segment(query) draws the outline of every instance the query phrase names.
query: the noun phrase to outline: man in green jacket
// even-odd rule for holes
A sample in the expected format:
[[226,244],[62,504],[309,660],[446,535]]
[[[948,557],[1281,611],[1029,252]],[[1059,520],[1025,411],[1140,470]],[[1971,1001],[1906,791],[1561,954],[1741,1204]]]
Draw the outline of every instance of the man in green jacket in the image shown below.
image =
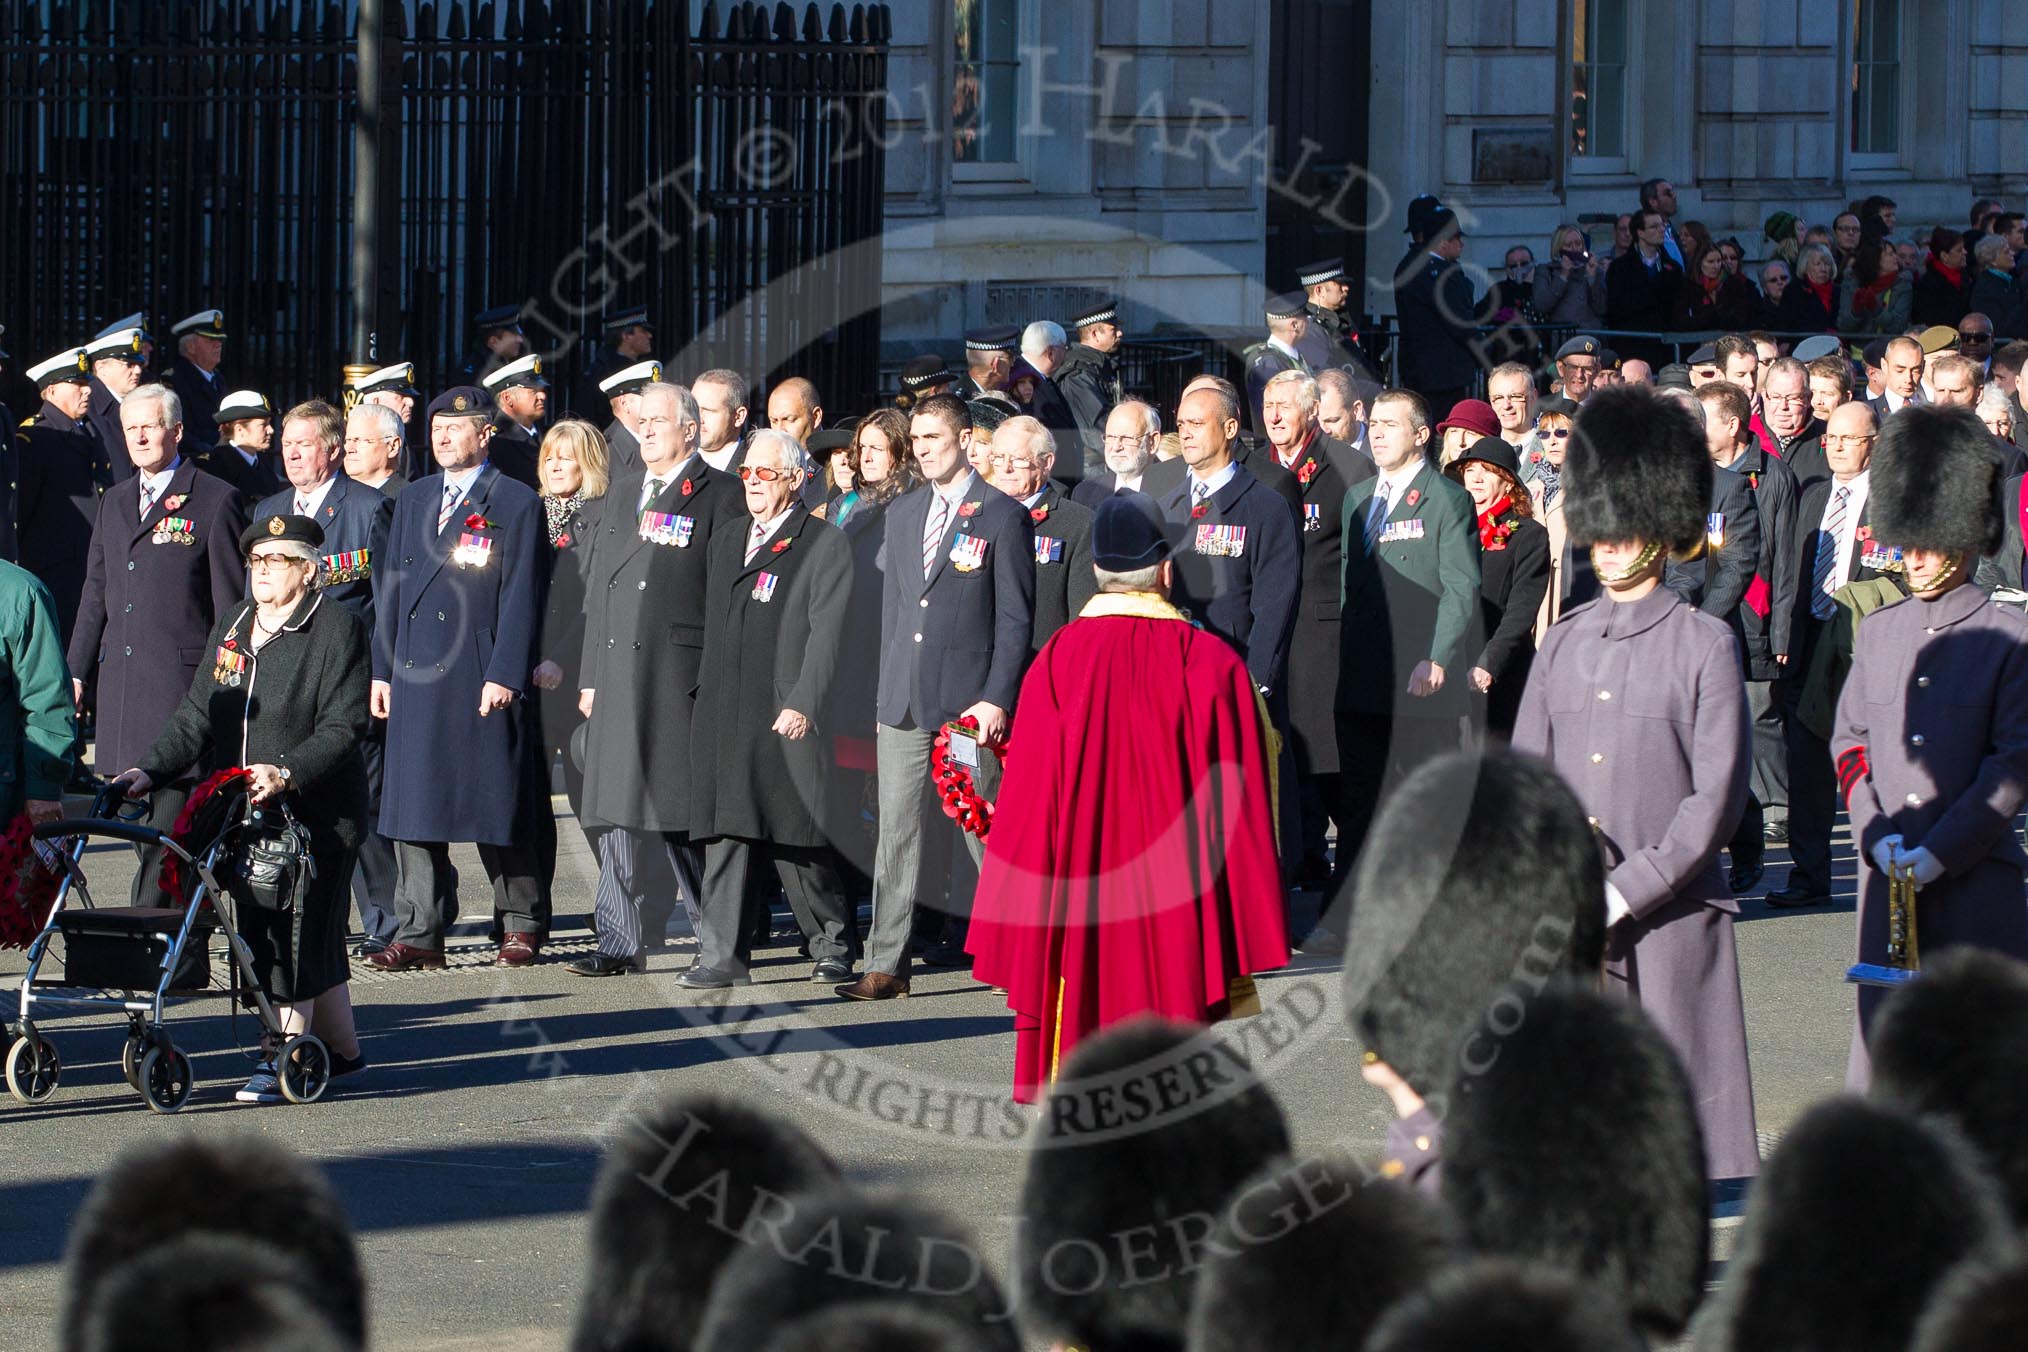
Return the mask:
[[13,821],[25,808],[35,823],[62,817],[62,790],[71,773],[75,732],[70,680],[51,594],[31,572],[0,560],[0,790],[0,828]]

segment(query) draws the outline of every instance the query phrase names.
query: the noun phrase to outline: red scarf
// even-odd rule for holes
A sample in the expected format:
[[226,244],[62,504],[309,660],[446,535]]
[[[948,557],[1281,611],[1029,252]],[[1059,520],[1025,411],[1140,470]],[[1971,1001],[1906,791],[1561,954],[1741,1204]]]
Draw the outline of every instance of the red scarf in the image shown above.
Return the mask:
[[1884,273],[1872,282],[1864,285],[1856,292],[1853,303],[1854,313],[1864,315],[1876,313],[1881,307],[1883,298],[1899,278],[1899,272]]
[[1501,524],[1501,518],[1511,510],[1512,502],[1510,496],[1503,496],[1478,515],[1478,529],[1482,550],[1499,550],[1505,548],[1507,538],[1513,533],[1514,523]]
[[1928,270],[1942,277],[1954,290],[1963,290],[1963,275],[1961,270],[1948,267],[1933,252],[1928,255]]
[[1816,296],[1827,311],[1835,314],[1835,305],[1833,297],[1833,283],[1828,283],[1820,285],[1805,281],[1803,285]]
[[1727,279],[1723,272],[1715,279],[1705,279],[1700,272],[1698,280],[1705,294],[1707,302],[1715,304],[1718,296]]

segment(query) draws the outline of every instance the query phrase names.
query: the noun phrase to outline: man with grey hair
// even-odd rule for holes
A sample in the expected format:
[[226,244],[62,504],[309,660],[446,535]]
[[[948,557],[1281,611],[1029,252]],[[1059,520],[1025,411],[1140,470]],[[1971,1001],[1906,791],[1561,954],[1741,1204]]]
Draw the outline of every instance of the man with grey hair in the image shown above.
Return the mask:
[[647,890],[641,867],[650,853],[660,854],[675,876],[693,926],[700,918],[702,858],[692,833],[691,748],[695,693],[703,665],[709,555],[716,534],[745,530],[747,514],[737,479],[708,465],[699,453],[702,417],[689,389],[656,382],[640,390],[641,469],[614,478],[585,569],[587,601],[579,709],[587,716],[583,821],[613,827],[599,837],[600,874],[594,903],[599,939],[598,952],[570,964],[567,970],[581,976],[613,976],[643,969],[647,942],[659,942],[662,918],[643,905]]
[[[201,644],[218,616],[244,598],[245,570],[237,542],[246,522],[245,505],[238,491],[181,456],[182,402],[167,386],[153,383],[132,389],[119,404],[129,476],[99,497],[88,553],[86,578],[67,652],[76,698],[82,703],[87,673],[97,672],[96,761],[101,767],[138,765],[191,687],[200,662],[212,656]],[[195,765],[153,788],[145,821],[161,831],[171,828],[193,783]],[[142,848],[133,890],[134,905],[173,905],[158,886],[160,846]]]
[[1820,440],[1824,425],[1812,414],[1807,367],[1793,357],[1778,357],[1768,366],[1763,377],[1761,414],[1755,425],[1764,446],[1787,463],[1797,479],[1799,492],[1813,483],[1830,477]]
[[1487,401],[1493,410],[1500,429],[1500,439],[1515,448],[1520,468],[1520,477],[1524,487],[1538,476],[1542,453],[1541,440],[1535,430],[1536,390],[1532,371],[1524,364],[1509,361],[1495,367],[1487,377]]
[[826,734],[816,724],[838,675],[852,581],[852,550],[842,530],[811,515],[798,498],[814,467],[801,444],[784,432],[761,428],[748,439],[739,473],[747,526],[716,530],[707,554],[708,597],[691,748],[691,839],[704,842],[698,964],[677,979],[686,987],[711,990],[748,983],[752,930],[746,915],[753,866],[771,860],[814,961],[813,981],[850,982],[859,944],[855,911],[846,898],[824,828],[831,764]]
[[1067,337],[1062,327],[1051,320],[1038,320],[1028,325],[1021,339],[1022,357],[1039,375],[1028,413],[1050,431],[1055,445],[1055,476],[1067,485],[1077,484],[1084,476],[1083,440],[1075,414],[1055,378],[1068,353]]
[[1147,492],[1144,477],[1151,463],[1161,432],[1161,415],[1152,405],[1138,399],[1126,399],[1114,406],[1105,418],[1102,446],[1105,473],[1083,479],[1072,491],[1072,500],[1095,512],[1098,506],[1116,493],[1126,491]]
[[377,489],[390,498],[397,498],[410,482],[397,471],[404,454],[405,429],[398,413],[385,405],[361,402],[346,416],[343,467],[347,477],[365,486]]
[[1049,430],[1036,418],[1023,415],[1008,419],[995,433],[988,456],[988,482],[1027,508],[1034,532],[1036,583],[1032,648],[1037,652],[1054,633],[1075,618],[1094,591],[1090,551],[1092,511],[1069,498],[1050,477],[1057,449]]

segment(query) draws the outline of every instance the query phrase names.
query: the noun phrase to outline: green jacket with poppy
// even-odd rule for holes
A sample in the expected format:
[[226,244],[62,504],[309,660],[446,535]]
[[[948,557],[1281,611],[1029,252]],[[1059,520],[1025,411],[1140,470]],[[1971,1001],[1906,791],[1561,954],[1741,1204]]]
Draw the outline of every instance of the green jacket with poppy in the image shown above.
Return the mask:
[[28,800],[58,800],[71,771],[74,728],[70,673],[65,661],[54,604],[48,588],[32,574],[14,564],[0,561],[0,730],[0,826],[1,830],[16,818]]
[[[1372,549],[1366,546],[1365,520],[1379,477],[1353,485],[1344,497],[1340,524],[1345,536],[1337,711],[1351,714],[1456,717],[1467,709],[1468,669],[1484,644],[1480,614],[1480,555],[1475,512],[1469,494],[1425,460],[1392,504]],[[1444,685],[1436,695],[1420,699],[1406,693],[1414,668],[1425,659],[1444,668]]]

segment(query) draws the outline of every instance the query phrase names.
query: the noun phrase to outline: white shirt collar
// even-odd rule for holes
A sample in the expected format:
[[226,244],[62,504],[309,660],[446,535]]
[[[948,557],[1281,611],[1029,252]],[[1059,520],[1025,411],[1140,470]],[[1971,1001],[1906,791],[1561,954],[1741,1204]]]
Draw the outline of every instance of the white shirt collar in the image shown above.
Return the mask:
[[1131,476],[1115,473],[1115,491],[1140,491],[1144,477],[1145,471]]
[[292,490],[292,507],[301,503],[305,509],[298,514],[314,517],[328,496],[338,476],[334,475],[321,485],[307,492],[300,490]]
[[445,471],[444,475],[447,488],[456,486],[460,497],[468,494],[477,478],[486,466],[482,460],[478,465],[459,471]]
[[158,498],[167,490],[171,480],[181,465],[181,459],[179,454],[168,466],[154,474],[142,474],[137,470],[137,476],[152,498]]
[[1408,485],[1422,470],[1426,462],[1426,457],[1417,457],[1391,471],[1383,471],[1378,475],[1379,485],[1376,491],[1384,493],[1391,508],[1399,503]]
[[977,472],[968,468],[967,472],[963,478],[957,481],[947,490],[938,488],[932,485],[932,491],[943,498],[948,505],[954,506],[962,501],[969,493],[978,477]]
[[1046,482],[1043,487],[1037,490],[1023,499],[1024,505],[1032,510],[1049,490]]
[[717,451],[701,451],[697,452],[704,462],[712,468],[721,471],[729,471],[732,460],[739,450],[739,442],[733,441]]
[[1202,478],[1193,470],[1187,473],[1190,500],[1194,502],[1199,495],[1200,486],[1210,495],[1214,496],[1230,483],[1238,467],[1236,461],[1229,461],[1224,467],[1207,478]]
[[774,536],[793,513],[797,504],[792,500],[788,506],[768,521],[759,523],[760,533],[757,540],[753,539],[751,526],[749,536],[750,542],[756,545],[764,544]]
[[1268,345],[1295,360],[1300,360],[1300,356],[1292,346],[1282,340],[1279,335],[1271,335],[1268,340]]
[[653,472],[646,472],[644,478],[644,487],[650,480],[660,485],[650,496],[658,496],[661,490],[671,484],[678,482],[690,472],[693,463],[701,458],[699,453],[693,450],[690,454],[668,471],[659,475]]

